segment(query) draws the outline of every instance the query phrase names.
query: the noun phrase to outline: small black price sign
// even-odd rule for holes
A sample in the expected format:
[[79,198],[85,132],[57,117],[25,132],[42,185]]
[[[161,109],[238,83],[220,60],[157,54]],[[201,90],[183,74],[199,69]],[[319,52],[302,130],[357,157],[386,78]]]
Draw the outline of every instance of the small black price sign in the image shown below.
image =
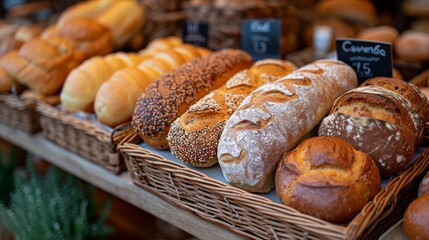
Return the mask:
[[249,53],[255,61],[262,59],[269,58],[277,58],[277,59],[281,57],[280,41],[281,33],[281,23],[279,20],[269,19],[256,19],[254,20],[247,20],[243,21],[242,25],[242,29],[241,42],[242,49]]
[[192,21],[185,21],[182,26],[182,36],[183,42],[191,44],[202,47],[207,47],[208,45],[208,36],[209,26],[206,22]]
[[367,79],[378,76],[387,77],[392,77],[392,48],[390,43],[379,42],[353,39],[336,39],[337,58],[342,61],[353,67],[357,74],[358,78],[359,84]]

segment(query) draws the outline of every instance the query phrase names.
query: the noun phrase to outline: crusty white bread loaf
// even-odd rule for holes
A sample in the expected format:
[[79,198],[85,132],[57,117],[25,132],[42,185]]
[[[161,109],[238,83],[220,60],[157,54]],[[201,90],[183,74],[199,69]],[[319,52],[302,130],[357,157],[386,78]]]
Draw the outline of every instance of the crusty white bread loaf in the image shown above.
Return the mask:
[[211,91],[219,87],[237,72],[250,67],[252,60],[250,56],[241,50],[225,49],[193,60],[162,76],[146,88],[138,100],[132,119],[132,126],[145,142],[155,148],[162,149],[168,149],[168,143],[166,139],[171,123],[187,110],[191,105]]
[[61,101],[66,111],[70,112],[81,111],[85,111],[92,112],[94,100],[97,92],[102,83],[106,81],[117,71],[125,67],[131,66],[135,66],[142,60],[138,54],[128,53],[116,53],[110,54],[104,57],[98,56],[88,59],[71,72],[67,77],[60,95]]
[[381,185],[381,181],[377,166],[373,160],[365,153],[358,151],[349,143],[339,138],[338,137],[315,137],[304,140],[299,146],[285,155],[280,162],[276,172],[275,184],[277,194],[282,203],[303,213],[336,223],[346,223],[356,216],[367,203],[379,192]]
[[421,92],[419,88],[413,84],[399,79],[383,77],[375,77],[367,80],[360,85],[363,86],[379,86],[395,92],[399,94],[407,100],[411,106],[421,117],[412,117],[414,122],[416,135],[416,142],[415,147],[418,148],[423,141],[425,137],[424,124],[429,121],[429,103],[425,95]]
[[398,56],[406,60],[417,61],[425,61],[429,60],[429,33],[420,32],[412,30],[409,30],[402,33],[397,39],[395,43],[395,51]]
[[68,39],[56,37],[51,37],[53,38],[45,39],[35,38],[28,41],[22,46],[18,52],[14,52],[8,57],[8,61],[4,63],[3,70],[16,81],[26,86],[33,91],[47,95],[52,95],[58,93],[68,73],[79,64],[81,63],[84,58],[80,52],[75,51],[73,45]]
[[346,93],[336,100],[329,115],[320,123],[319,132],[319,136],[335,136],[343,139],[349,142],[358,150],[367,153],[377,164],[382,177],[389,177],[394,176],[402,172],[410,162],[413,156],[415,148],[415,144],[417,136],[416,131],[422,128],[423,122],[420,115],[415,111],[407,100],[397,93],[378,86],[367,86],[354,89]]
[[[146,87],[161,76],[190,60],[188,55],[193,53],[192,58],[200,57],[199,53],[196,49],[192,52],[186,50],[189,48],[195,48],[190,45],[182,45],[170,49],[160,50],[151,57],[141,62],[138,67],[130,67],[119,70],[108,80],[102,84],[97,92],[94,104],[94,108],[99,122],[109,126],[114,127],[122,123],[130,121],[138,98]],[[159,68],[160,65],[166,68]],[[148,62],[153,65],[147,65]]]
[[198,167],[209,167],[217,163],[217,148],[222,131],[227,120],[240,104],[242,100],[254,90],[259,87],[265,84],[276,80],[292,72],[297,67],[292,63],[287,61],[268,59],[256,62],[250,69],[243,70],[236,74],[221,87],[211,92],[189,108],[186,112],[173,122],[169,131],[167,138],[172,154],[188,164]]
[[351,67],[339,61],[331,60],[320,60],[301,68],[281,79],[258,88],[249,95],[245,99],[227,122],[221,136],[218,148],[218,160],[224,176],[228,182],[235,186],[251,192],[268,192],[273,188],[275,170],[283,154],[291,149],[322,120],[329,111],[335,99],[343,93],[357,86],[357,76]]
[[75,49],[81,51],[85,56],[85,60],[94,56],[103,56],[107,54],[112,52],[114,48],[114,44],[113,40],[112,35],[109,29],[96,21],[90,18],[77,18],[66,22],[59,27],[58,25],[53,25],[45,30],[42,34],[42,38],[48,39],[54,36],[67,38],[72,41],[75,45]]
[[135,0],[94,0],[90,1],[85,1],[72,6],[66,9],[60,16],[57,24],[59,28],[68,21],[78,18],[87,17],[92,18],[101,24],[109,28],[112,34],[116,47],[120,47],[137,32],[143,27],[145,19],[144,16],[144,8]]

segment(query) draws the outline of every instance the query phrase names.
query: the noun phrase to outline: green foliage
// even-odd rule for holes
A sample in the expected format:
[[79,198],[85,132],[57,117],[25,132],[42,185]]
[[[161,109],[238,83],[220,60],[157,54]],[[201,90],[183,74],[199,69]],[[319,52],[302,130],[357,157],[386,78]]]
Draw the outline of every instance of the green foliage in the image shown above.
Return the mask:
[[10,197],[10,193],[13,191],[14,187],[14,182],[15,160],[17,151],[17,147],[12,147],[9,153],[8,154],[7,159],[3,159],[3,155],[1,153],[0,156],[0,203],[4,203],[2,204],[7,205],[9,204]]
[[0,220],[3,224],[10,232],[14,233],[17,240],[22,239],[41,239],[45,240],[56,239],[71,239],[75,240],[86,239],[99,239],[105,237],[111,233],[111,229],[104,224],[110,209],[111,202],[105,200],[102,207],[104,208],[100,217],[97,213],[97,206],[94,198],[94,189],[92,189],[92,193],[88,194],[82,190],[76,179],[68,174],[64,179],[56,168],[51,168],[47,174],[43,177],[39,176],[27,160],[27,167],[30,174],[29,178],[25,180],[15,176],[15,181],[16,189],[12,192],[10,202],[9,208],[0,203]]

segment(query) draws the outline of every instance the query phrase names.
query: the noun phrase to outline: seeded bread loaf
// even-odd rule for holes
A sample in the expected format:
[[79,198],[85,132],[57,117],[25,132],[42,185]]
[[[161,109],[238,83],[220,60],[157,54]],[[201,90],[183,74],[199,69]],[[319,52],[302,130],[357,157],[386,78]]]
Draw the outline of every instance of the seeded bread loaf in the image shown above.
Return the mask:
[[416,134],[416,129],[421,128],[423,123],[419,115],[411,106],[407,100],[397,93],[378,86],[367,86],[354,89],[337,99],[330,113],[330,115],[323,119],[319,129],[319,136],[334,136],[339,137],[349,142],[358,150],[367,153],[377,164],[382,177],[387,177],[394,176],[402,172],[412,159],[415,150]]
[[169,147],[166,139],[171,123],[187,110],[191,105],[211,91],[219,87],[235,74],[241,70],[248,68],[252,63],[251,56],[240,50],[227,49],[207,55],[207,56],[195,59],[168,73],[162,76],[146,88],[138,100],[132,119],[132,126],[145,142],[155,148],[162,149],[168,149]]
[[281,79],[271,83],[266,84],[252,92],[240,105],[227,122],[221,136],[218,148],[218,158],[223,174],[228,182],[242,189],[253,192],[268,192],[273,188],[275,170],[284,153],[291,149],[322,120],[328,112],[336,98],[357,85],[357,77],[353,69],[342,62],[333,60],[320,60],[301,68]]
[[349,221],[380,191],[380,175],[374,161],[365,153],[355,150],[352,145],[341,139],[334,137],[314,137],[304,141],[296,148],[283,157],[276,172],[276,191],[282,203],[299,211],[331,222],[340,223],[344,223]]
[[255,63],[250,69],[242,70],[226,82],[226,84],[207,95],[189,108],[186,112],[173,122],[167,138],[172,154],[181,160],[191,165],[198,167],[209,167],[217,163],[217,148],[222,131],[226,121],[236,109],[244,98],[254,90],[263,85],[278,79],[286,75],[295,70],[296,66],[288,61],[274,60],[262,60]]

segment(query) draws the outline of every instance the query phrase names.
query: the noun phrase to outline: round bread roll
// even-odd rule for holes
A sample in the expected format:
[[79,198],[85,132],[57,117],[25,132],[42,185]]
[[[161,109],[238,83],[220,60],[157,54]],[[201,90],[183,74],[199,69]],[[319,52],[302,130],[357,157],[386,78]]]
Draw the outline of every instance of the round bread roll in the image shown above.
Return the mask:
[[346,93],[336,100],[329,115],[323,119],[320,125],[319,132],[319,136],[334,136],[342,138],[352,144],[357,150],[365,152],[377,162],[381,176],[386,177],[394,176],[402,172],[407,166],[411,160],[414,154],[416,138],[415,127],[422,127],[423,123],[419,115],[403,97],[395,92],[376,86],[366,86],[354,89]]
[[[423,93],[419,89],[419,88],[412,84],[398,79],[383,77],[378,77],[369,79],[362,83],[361,86],[379,86],[395,92],[401,95],[405,98],[418,113],[422,118],[423,123],[429,121],[429,103],[427,99]],[[416,139],[416,149],[422,143],[425,137],[424,132],[424,125],[416,127],[417,138]]]
[[379,192],[381,184],[380,176],[375,162],[365,153],[355,150],[352,145],[344,140],[334,137],[313,137],[305,140],[296,148],[283,157],[277,169],[275,179],[276,191],[282,203],[304,213],[335,223],[342,223],[350,221],[365,205],[369,201]]
[[419,196],[423,196],[421,195],[428,194],[429,192],[429,171],[424,177],[422,181],[419,186],[418,195]]
[[429,193],[414,200],[408,207],[404,215],[403,222],[403,226],[408,239],[412,240],[417,239],[429,239]]
[[429,60],[429,34],[411,30],[409,30],[402,33],[398,38],[395,43],[395,51],[398,56],[406,60],[425,61]]
[[328,16],[332,16],[339,17],[346,20],[353,22],[362,24],[366,26],[372,26],[376,21],[376,9],[372,2],[367,0],[322,0],[317,3],[316,9],[316,13],[320,16],[324,17]]
[[398,31],[396,28],[389,26],[378,26],[376,27],[363,29],[357,34],[357,38],[367,40],[376,41],[387,42],[393,44],[396,40],[399,35]]

